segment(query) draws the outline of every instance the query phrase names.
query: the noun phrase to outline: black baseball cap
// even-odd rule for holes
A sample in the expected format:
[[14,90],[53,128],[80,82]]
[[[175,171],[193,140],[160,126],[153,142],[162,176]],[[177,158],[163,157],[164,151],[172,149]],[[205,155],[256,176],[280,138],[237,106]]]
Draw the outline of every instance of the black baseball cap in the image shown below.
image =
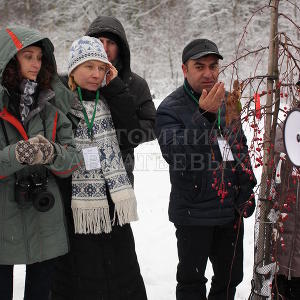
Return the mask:
[[220,54],[216,44],[213,42],[207,39],[196,39],[192,41],[184,48],[182,55],[182,63],[184,63],[191,59],[195,60],[207,55],[216,55],[219,59],[223,59],[223,56]]

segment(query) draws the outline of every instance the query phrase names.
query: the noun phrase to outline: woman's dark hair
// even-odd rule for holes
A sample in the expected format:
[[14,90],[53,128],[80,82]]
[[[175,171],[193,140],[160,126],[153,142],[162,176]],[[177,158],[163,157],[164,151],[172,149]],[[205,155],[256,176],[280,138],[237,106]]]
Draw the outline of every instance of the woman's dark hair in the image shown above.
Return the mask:
[[[3,74],[2,85],[9,89],[17,90],[22,80],[20,69],[20,65],[16,56],[16,54],[9,62],[4,70]],[[28,46],[35,46],[41,48],[43,53],[42,58],[42,65],[36,80],[39,85],[39,89],[41,90],[50,88],[52,79],[55,72],[55,67],[50,62],[45,55],[45,52],[41,42],[37,42]]]

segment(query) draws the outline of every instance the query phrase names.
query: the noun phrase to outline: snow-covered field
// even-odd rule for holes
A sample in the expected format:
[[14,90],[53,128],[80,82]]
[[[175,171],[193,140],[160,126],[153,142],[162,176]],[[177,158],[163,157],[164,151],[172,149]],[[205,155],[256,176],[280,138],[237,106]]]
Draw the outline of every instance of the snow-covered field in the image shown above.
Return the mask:
[[[168,213],[167,215],[170,188],[169,177],[167,166],[162,157],[157,142],[153,141],[139,146],[136,150],[135,185],[135,190],[138,202],[139,221],[132,224],[135,236],[136,244],[136,249],[140,264],[142,274],[144,278],[149,300],[174,300],[175,296],[177,255],[175,232],[173,224],[168,221]],[[239,285],[236,295],[236,300],[243,300],[247,299],[250,293],[250,283],[252,276],[253,254],[253,238],[254,216],[245,220],[244,256],[244,281]],[[23,299],[24,278],[24,266],[16,266],[15,271],[14,294],[14,300],[19,300]],[[213,273],[210,264],[207,269],[208,287],[209,291],[210,279]]]

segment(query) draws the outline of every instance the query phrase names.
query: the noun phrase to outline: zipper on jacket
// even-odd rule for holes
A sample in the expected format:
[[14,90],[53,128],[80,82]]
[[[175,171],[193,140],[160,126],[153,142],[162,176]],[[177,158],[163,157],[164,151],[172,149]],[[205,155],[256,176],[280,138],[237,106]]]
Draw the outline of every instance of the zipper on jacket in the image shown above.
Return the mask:
[[297,185],[296,202],[295,220],[294,226],[294,230],[295,229],[293,233],[292,247],[291,248],[289,261],[288,270],[288,280],[291,280],[291,271],[292,259],[294,254],[295,248],[294,250],[295,246],[296,234],[298,229],[297,228],[297,218],[299,211],[299,179],[297,179]]

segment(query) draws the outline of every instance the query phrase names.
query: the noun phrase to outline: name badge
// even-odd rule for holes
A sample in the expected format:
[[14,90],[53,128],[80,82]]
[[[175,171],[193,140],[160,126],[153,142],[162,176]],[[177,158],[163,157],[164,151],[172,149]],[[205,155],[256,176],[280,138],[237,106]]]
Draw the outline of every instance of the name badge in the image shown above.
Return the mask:
[[99,155],[97,147],[89,147],[91,148],[86,148],[82,149],[84,159],[85,163],[86,170],[100,169],[101,168]]
[[217,138],[219,147],[222,157],[223,161],[234,161],[234,158],[230,147],[227,141],[223,137],[219,137]]

